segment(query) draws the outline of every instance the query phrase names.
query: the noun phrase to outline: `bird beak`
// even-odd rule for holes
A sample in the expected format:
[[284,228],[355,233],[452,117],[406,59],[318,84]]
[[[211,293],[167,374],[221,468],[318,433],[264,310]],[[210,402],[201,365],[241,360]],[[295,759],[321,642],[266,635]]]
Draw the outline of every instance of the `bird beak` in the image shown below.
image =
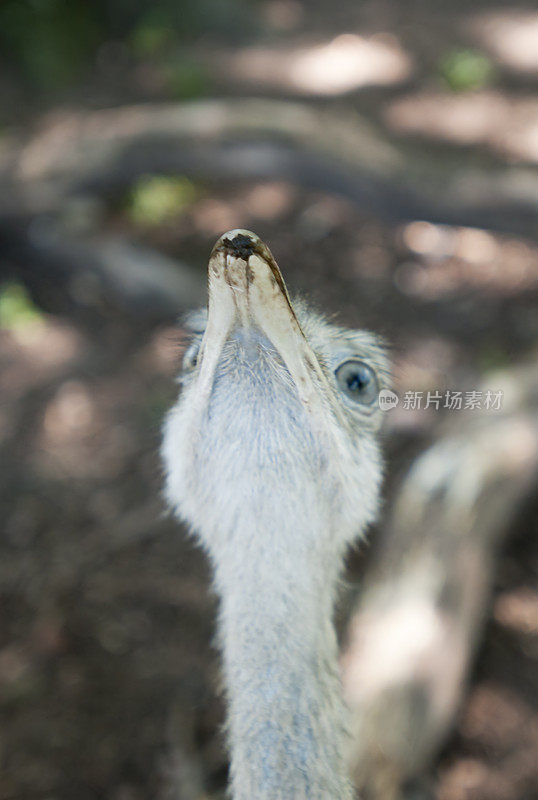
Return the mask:
[[306,339],[294,311],[280,270],[268,247],[254,234],[245,230],[237,229],[224,234],[216,243],[211,254],[208,267],[208,320],[200,355],[199,392],[207,397],[211,391],[215,369],[223,347],[232,329],[237,326],[247,329],[254,325],[267,337],[281,357],[289,371],[302,401],[308,409],[313,410],[331,391],[317,358]]

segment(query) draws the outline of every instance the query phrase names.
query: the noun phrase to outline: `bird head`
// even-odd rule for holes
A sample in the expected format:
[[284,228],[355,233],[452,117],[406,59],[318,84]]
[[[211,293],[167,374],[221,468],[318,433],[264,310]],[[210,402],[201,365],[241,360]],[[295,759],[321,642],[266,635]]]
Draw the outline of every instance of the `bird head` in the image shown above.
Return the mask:
[[191,315],[186,321],[192,337],[185,353],[181,378],[183,393],[168,420],[163,451],[169,472],[167,491],[170,502],[195,525],[200,513],[194,511],[191,494],[209,507],[234,507],[233,496],[246,497],[261,492],[275,492],[284,482],[300,503],[309,503],[309,498],[332,492],[334,502],[355,506],[354,521],[361,526],[375,515],[381,467],[375,435],[382,417],[378,401],[379,392],[389,384],[385,349],[379,339],[367,331],[342,328],[332,324],[302,301],[292,303],[279,267],[267,246],[253,233],[238,228],[223,235],[214,246],[208,264],[208,309]]

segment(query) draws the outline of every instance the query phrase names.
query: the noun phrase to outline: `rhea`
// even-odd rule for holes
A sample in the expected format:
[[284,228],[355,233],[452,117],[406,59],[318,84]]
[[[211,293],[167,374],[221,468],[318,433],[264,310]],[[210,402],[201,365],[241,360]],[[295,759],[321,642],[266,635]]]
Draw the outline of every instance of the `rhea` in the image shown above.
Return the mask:
[[218,632],[227,705],[227,736],[230,755],[230,787],[233,800],[351,800],[353,791],[346,764],[349,745],[347,712],[341,692],[333,611],[346,549],[376,516],[382,468],[377,436],[380,420],[378,393],[387,380],[385,349],[372,333],[337,327],[299,301],[292,305],[280,271],[267,246],[252,232],[234,229],[221,237],[211,253],[208,270],[208,311],[195,313],[187,322],[193,337],[184,357],[180,397],[166,419],[162,452],[166,470],[165,496],[176,514],[190,526],[210,557],[220,606]]

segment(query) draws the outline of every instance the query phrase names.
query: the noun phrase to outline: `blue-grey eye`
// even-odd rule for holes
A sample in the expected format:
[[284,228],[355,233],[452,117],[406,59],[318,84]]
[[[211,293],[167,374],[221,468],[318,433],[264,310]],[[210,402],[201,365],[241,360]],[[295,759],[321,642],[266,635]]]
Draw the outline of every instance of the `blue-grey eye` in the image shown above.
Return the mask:
[[339,365],[335,372],[335,376],[339,387],[349,398],[358,403],[366,405],[370,405],[377,399],[379,392],[379,386],[377,378],[372,368],[362,361],[354,359],[350,359],[345,361]]
[[197,366],[200,347],[200,341],[193,341],[187,349],[184,355],[183,360],[183,371],[191,371]]

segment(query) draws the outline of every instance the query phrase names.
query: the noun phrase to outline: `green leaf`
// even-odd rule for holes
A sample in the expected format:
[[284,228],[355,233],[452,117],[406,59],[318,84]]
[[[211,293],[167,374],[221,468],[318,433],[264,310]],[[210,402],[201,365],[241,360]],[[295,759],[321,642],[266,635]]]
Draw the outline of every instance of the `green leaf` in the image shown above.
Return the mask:
[[127,214],[134,223],[147,226],[156,226],[164,223],[183,213],[195,200],[199,195],[199,189],[188,179],[182,176],[147,175],[140,178],[132,189],[127,207]]
[[33,325],[43,320],[43,316],[39,309],[34,305],[25,288],[23,285],[15,282],[9,282],[0,286],[0,328],[10,330],[19,330],[28,326]]
[[450,51],[442,60],[440,64],[440,71],[448,86],[454,91],[468,91],[482,88],[490,82],[493,76],[494,70],[491,60],[484,54],[478,51],[467,49]]

